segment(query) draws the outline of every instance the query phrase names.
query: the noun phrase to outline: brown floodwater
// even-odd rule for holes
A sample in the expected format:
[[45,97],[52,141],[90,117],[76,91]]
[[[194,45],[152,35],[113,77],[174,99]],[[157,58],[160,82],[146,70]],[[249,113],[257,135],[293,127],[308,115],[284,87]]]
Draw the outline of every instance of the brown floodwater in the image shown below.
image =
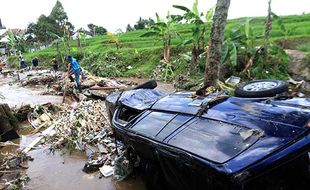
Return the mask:
[[75,152],[70,155],[66,154],[64,155],[59,151],[55,152],[55,154],[49,154],[47,149],[32,150],[29,154],[35,160],[29,163],[29,169],[26,171],[31,180],[27,185],[26,189],[41,190],[49,190],[70,189],[81,190],[90,189],[95,190],[99,189],[110,190],[145,190],[143,183],[140,179],[130,179],[119,182],[114,181],[112,177],[106,178],[102,177],[100,180],[100,176],[99,172],[91,174],[87,174],[82,171],[84,165],[86,161],[86,157],[84,153]]
[[[55,154],[50,154],[47,146],[36,148],[28,153],[34,160],[28,162],[29,167],[26,171],[27,174],[31,179],[24,189],[33,190],[51,190],[68,189],[83,190],[88,189],[95,190],[99,189],[110,190],[145,190],[144,184],[140,178],[130,178],[120,182],[114,181],[112,177],[106,178],[99,178],[100,176],[99,172],[91,174],[85,174],[82,170],[86,161],[86,154],[81,152],[76,152],[72,154],[64,154],[60,151],[56,151]],[[4,78],[0,76],[0,92],[6,99],[0,99],[0,103],[8,103],[10,107],[25,104],[31,104],[31,105],[47,103],[48,102],[59,103],[63,100],[61,96],[52,96],[40,95],[44,90],[43,88],[35,87],[36,88],[21,87],[15,84],[14,83],[15,78],[10,77]],[[20,127],[28,126],[28,130],[19,131],[21,138],[14,140],[14,143],[20,144],[20,148],[27,147],[34,139],[40,135],[39,133],[32,135],[27,123],[22,123]],[[17,148],[13,146],[1,148],[0,153],[13,152]]]
[[[144,184],[140,178],[130,178],[120,182],[114,181],[112,177],[106,178],[104,177],[100,178],[100,173],[96,172],[91,174],[87,174],[82,171],[87,158],[84,152],[77,151],[70,154],[57,151],[53,154],[48,151],[48,146],[41,146],[43,147],[36,148],[32,150],[27,154],[35,160],[28,162],[29,167],[26,171],[26,173],[31,179],[24,189],[29,190],[53,190],[68,189],[83,190],[87,189],[96,190],[102,189],[107,190],[145,190]],[[21,138],[12,141],[15,143],[20,144],[20,148],[23,148],[30,144],[33,140],[39,136],[39,133],[31,135],[32,130],[28,128],[28,129],[17,132],[20,134]],[[19,147],[13,146],[8,146],[0,149],[0,153],[14,152]],[[21,127],[29,126],[29,123],[22,123]]]
[[[38,104],[42,104],[50,102],[53,103],[61,103],[62,101],[62,97],[60,96],[45,95],[41,95],[41,93],[48,89],[46,89],[42,87],[21,87],[13,81],[17,80],[17,76],[12,76],[4,77],[0,75],[0,94],[5,97],[2,100],[0,97],[0,103],[7,103],[10,107],[23,105],[27,104],[31,104],[33,105]],[[22,74],[21,73],[20,78],[24,78],[27,74]]]

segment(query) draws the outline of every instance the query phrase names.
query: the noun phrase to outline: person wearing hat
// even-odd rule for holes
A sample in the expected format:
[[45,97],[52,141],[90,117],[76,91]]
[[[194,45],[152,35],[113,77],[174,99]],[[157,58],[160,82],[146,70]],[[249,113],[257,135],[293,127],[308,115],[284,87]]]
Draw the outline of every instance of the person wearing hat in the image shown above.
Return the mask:
[[72,57],[73,56],[67,55],[64,60],[65,60],[65,62],[68,68],[68,77],[71,78],[72,78],[72,75],[74,75],[74,79],[76,83],[77,87],[77,88],[81,93],[80,76],[80,66],[77,61],[77,60]]

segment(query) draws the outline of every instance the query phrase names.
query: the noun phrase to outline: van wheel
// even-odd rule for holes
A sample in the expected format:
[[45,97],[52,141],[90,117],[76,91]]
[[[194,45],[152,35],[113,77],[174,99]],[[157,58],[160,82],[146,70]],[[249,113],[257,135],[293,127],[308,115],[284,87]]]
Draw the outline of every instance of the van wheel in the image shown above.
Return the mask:
[[254,98],[267,97],[271,97],[281,93],[289,91],[288,90],[288,86],[284,81],[278,80],[256,80],[244,84],[238,87],[235,91],[235,96],[239,97]]

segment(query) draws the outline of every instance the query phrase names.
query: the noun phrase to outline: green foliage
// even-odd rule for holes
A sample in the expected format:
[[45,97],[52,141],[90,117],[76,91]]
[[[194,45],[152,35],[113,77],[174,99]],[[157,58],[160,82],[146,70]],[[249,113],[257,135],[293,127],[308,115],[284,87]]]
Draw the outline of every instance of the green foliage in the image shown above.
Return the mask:
[[222,46],[222,54],[221,63],[230,65],[231,68],[234,69],[236,68],[238,61],[238,54],[243,56],[247,59],[248,59],[254,54],[256,50],[255,45],[256,40],[259,38],[254,32],[252,27],[250,23],[251,19],[247,19],[244,23],[240,23],[240,25],[235,29],[230,30],[225,37],[225,39]]
[[188,23],[192,24],[192,29],[191,27],[192,33],[192,39],[195,44],[200,45],[201,40],[204,40],[206,29],[206,27],[210,26],[214,12],[214,8],[209,9],[206,14],[205,18],[205,22],[202,18],[204,15],[204,13],[199,13],[198,10],[198,1],[196,0],[193,5],[193,6],[192,10],[189,9],[183,6],[177,5],[173,5],[173,7],[181,10],[185,12],[183,15],[176,15],[177,20],[181,21],[181,20],[185,19]]
[[199,13],[198,8],[198,1],[196,0],[195,1],[193,5],[192,10],[183,6],[177,5],[173,5],[173,7],[181,10],[185,12],[183,15],[175,15],[177,21],[186,20],[186,22],[191,24],[192,28],[191,27],[192,34],[191,38],[188,38],[182,42],[183,45],[191,44],[193,45],[192,56],[193,60],[191,61],[195,64],[197,60],[197,57],[202,53],[203,53],[205,46],[206,43],[205,38],[207,30],[211,25],[212,19],[214,12],[214,8],[209,9],[206,14],[205,19],[204,21],[203,19],[204,13]]
[[61,37],[67,36],[67,32],[72,31],[74,30],[74,26],[69,22],[68,23],[68,18],[66,13],[62,5],[59,1],[57,1],[51,12],[49,16],[41,15],[36,23],[30,23],[27,28],[27,34],[29,34],[35,36],[35,38],[31,40],[33,41],[31,42],[35,42],[46,45]]
[[305,52],[309,52],[310,54],[310,43],[304,43],[306,44],[302,44],[298,46],[298,49],[301,51]]
[[[85,68],[86,69],[94,73],[95,75],[105,77],[110,77],[114,76],[115,77],[119,76],[123,76],[122,72],[121,71],[122,62],[120,62],[117,56],[118,55],[111,55],[107,54],[101,55],[97,53],[94,53],[83,59],[83,65]],[[100,58],[100,59],[97,58],[101,57]]]
[[254,76],[255,79],[280,79],[284,80],[288,79],[288,75],[287,70],[288,72],[288,67],[289,57],[280,46],[275,45],[271,45],[268,47],[268,54],[266,63],[265,64],[262,56],[257,56],[257,57],[254,62],[253,67],[251,70],[251,76]]
[[176,23],[172,16],[168,13],[166,21],[165,19],[161,19],[157,13],[156,14],[157,22],[153,24],[148,32],[147,32],[140,36],[143,37],[149,37],[154,36],[159,40],[160,38],[163,42],[164,52],[164,62],[169,63],[170,57],[170,51],[171,39],[175,37],[179,37],[179,35],[176,30],[175,27]]
[[147,28],[153,25],[155,22],[152,18],[146,19],[142,19],[141,16],[135,25],[134,24],[134,29],[137,30],[139,30]]
[[278,24],[280,29],[280,31],[285,38],[287,38],[290,34],[291,33],[292,33],[295,28],[287,28],[285,24],[284,23],[283,19],[274,13],[272,13],[272,15],[274,19]]
[[[307,68],[305,67],[310,68],[310,53],[308,53],[306,57],[302,60],[304,64],[303,64],[305,68],[303,69],[305,69]],[[310,72],[309,75],[310,77]]]
[[92,34],[92,36],[103,35],[104,35],[108,32],[107,31],[104,27],[95,25],[93,24],[89,24],[87,25],[89,29],[89,30]]
[[[84,59],[82,55],[78,50],[76,41],[69,41],[70,48],[67,50],[75,57],[77,57],[82,66],[89,65],[87,66],[93,73],[92,64],[96,63],[98,68],[100,62],[106,62],[106,54],[115,56],[120,64],[114,64],[113,68],[117,67],[116,75],[128,76],[136,76],[149,78],[161,59],[162,51],[162,40],[154,41],[154,36],[149,36],[139,37],[151,30],[143,30],[136,30],[124,33],[118,35],[118,39],[123,47],[115,53],[115,43],[109,43],[110,37],[105,35],[81,40],[85,54],[85,60],[94,54],[98,54],[97,58],[84,64]],[[186,46],[179,46],[187,39],[192,39],[194,23],[190,24],[174,24],[175,31],[183,38],[171,38],[171,62],[174,75],[167,77],[172,79],[182,75],[190,76],[194,80],[200,79],[203,75],[203,69],[205,63],[203,59],[198,59],[197,68],[192,72],[187,71],[189,62],[183,59],[183,54],[187,52],[187,58],[191,59],[192,45],[193,41],[189,41]],[[254,39],[252,44],[253,49],[249,48],[245,49],[247,38],[245,32],[245,25],[248,18],[244,18],[228,20],[225,33],[225,40],[232,41],[237,51],[238,59],[237,66],[232,69],[238,68],[240,63],[246,63],[243,59],[251,55],[256,51],[255,47],[264,43],[262,35],[265,28],[265,18],[259,17],[250,19],[250,25]],[[297,28],[288,35],[288,43],[292,48],[297,47],[301,47],[301,44],[310,43],[310,14],[286,16],[281,17],[287,28]],[[60,62],[61,58],[56,51],[56,42],[45,49],[31,53],[24,54],[27,64],[36,55],[40,61],[40,66],[45,65],[50,67],[50,61],[55,55]],[[276,42],[281,41],[284,37],[279,28],[278,24],[274,24],[272,28],[270,42]],[[228,64],[234,60],[233,46],[228,45],[229,51],[233,53],[231,57],[230,53],[226,58]],[[64,55],[66,46],[60,40],[59,45],[60,50]],[[18,58],[14,58],[13,65],[19,66]],[[102,76],[107,75],[103,72],[109,72],[109,70],[102,69]],[[133,68],[128,69],[129,65]],[[208,27],[205,32],[208,33]],[[241,73],[235,73],[237,76]],[[254,65],[258,62],[255,60]],[[250,53],[246,54],[250,49]],[[192,86],[193,83],[187,86]]]
[[60,1],[57,0],[55,5],[52,10],[49,16],[49,18],[50,18],[55,21],[61,26],[65,24],[68,19],[67,13],[65,11]]

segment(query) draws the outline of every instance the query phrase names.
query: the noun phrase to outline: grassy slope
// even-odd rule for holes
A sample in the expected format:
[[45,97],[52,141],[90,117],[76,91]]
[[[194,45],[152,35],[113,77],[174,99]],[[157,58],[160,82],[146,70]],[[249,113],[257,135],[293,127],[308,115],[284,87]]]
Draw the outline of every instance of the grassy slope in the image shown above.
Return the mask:
[[[147,30],[140,30],[123,33],[119,36],[119,40],[123,48],[117,51],[114,44],[109,42],[109,36],[98,36],[90,39],[82,40],[83,49],[87,59],[82,59],[81,51],[78,49],[76,41],[71,41],[70,44],[71,48],[69,53],[71,54],[79,59],[81,64],[87,68],[93,70],[94,70],[94,66],[97,74],[104,76],[112,76],[117,75],[149,77],[152,72],[161,59],[162,53],[162,48],[161,41],[150,37],[140,37]],[[310,52],[310,14],[306,14],[302,15],[295,15],[282,17],[287,28],[291,31],[288,37],[290,48],[299,49]],[[191,35],[191,26],[187,24],[182,25],[178,25],[176,30],[181,34],[181,38],[172,40],[172,61],[181,53],[190,51],[190,47],[184,47],[178,46],[183,40],[188,39]],[[32,53],[28,53],[23,56],[29,63],[32,57],[37,56],[42,64],[47,65],[53,56],[57,57],[57,53],[54,46],[46,49]],[[252,18],[251,24],[256,35],[262,35],[264,31],[264,25],[265,19],[261,17]],[[273,23],[271,34],[271,40],[277,41],[281,41],[284,37],[276,23]],[[229,20],[226,29],[226,31],[232,30],[238,27],[240,24],[245,22],[246,18],[240,18],[238,19]],[[108,72],[107,69],[118,69],[122,72]],[[112,61],[108,59],[111,55],[115,57]],[[126,69],[128,66],[134,67],[131,69]],[[66,54],[62,48],[62,55]],[[106,64],[112,64],[112,68]],[[17,63],[17,59],[15,59],[15,64]]]

